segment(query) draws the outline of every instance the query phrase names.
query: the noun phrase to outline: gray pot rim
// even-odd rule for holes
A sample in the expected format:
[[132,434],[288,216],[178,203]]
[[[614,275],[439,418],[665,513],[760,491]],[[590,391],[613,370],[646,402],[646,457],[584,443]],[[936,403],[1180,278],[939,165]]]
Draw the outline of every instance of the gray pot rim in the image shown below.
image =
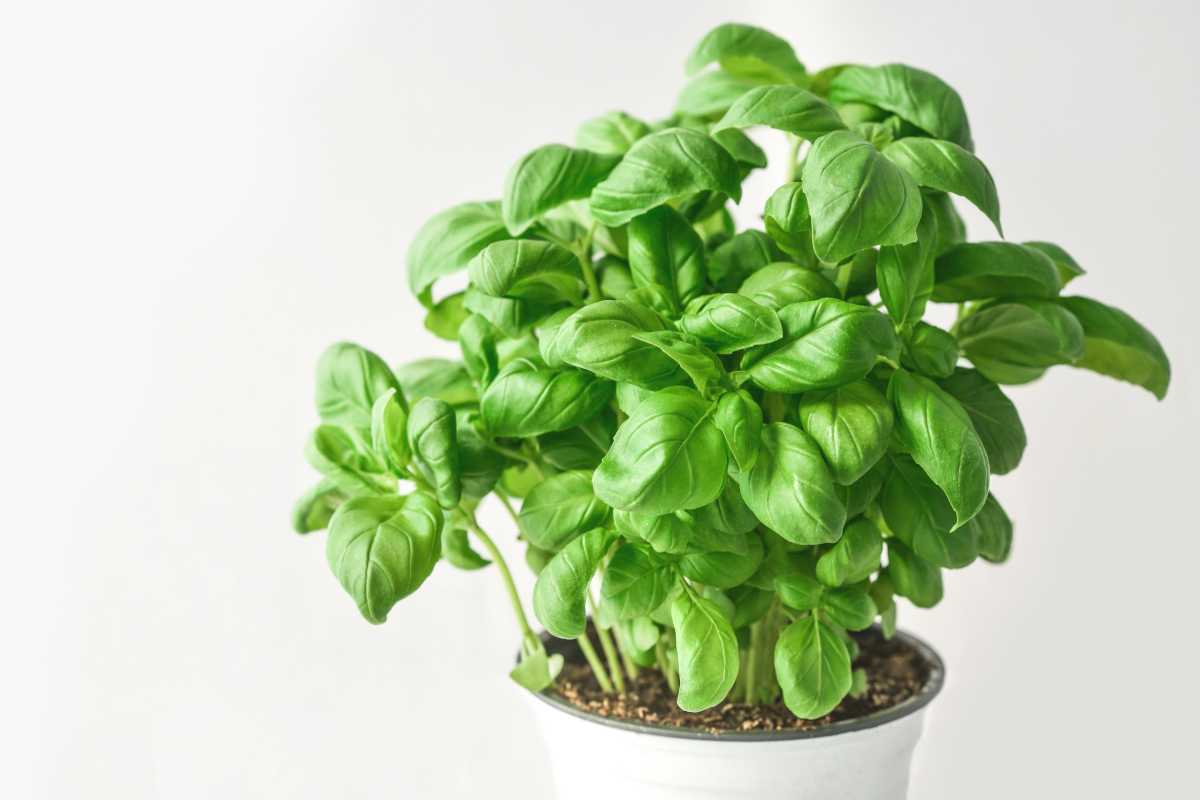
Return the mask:
[[[896,705],[859,718],[842,720],[809,730],[767,731],[734,731],[715,733],[707,731],[652,725],[600,716],[583,710],[547,691],[528,693],[559,711],[589,722],[637,734],[692,740],[747,742],[787,741],[822,738],[872,729],[912,715],[927,706],[941,691],[945,683],[946,669],[941,657],[927,642],[906,631],[897,631],[894,637],[913,647],[925,662],[929,670],[928,679],[918,693]],[[542,635],[551,650],[561,650],[571,642]]]

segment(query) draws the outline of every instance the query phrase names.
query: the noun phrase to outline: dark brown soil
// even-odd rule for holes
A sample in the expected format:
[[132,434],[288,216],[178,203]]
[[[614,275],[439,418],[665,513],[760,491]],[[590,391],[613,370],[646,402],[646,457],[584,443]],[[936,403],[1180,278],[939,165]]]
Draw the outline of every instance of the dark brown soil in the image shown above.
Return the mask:
[[637,681],[628,681],[625,695],[604,694],[576,648],[562,649],[567,661],[554,687],[549,690],[578,708],[599,716],[656,726],[696,729],[712,733],[758,731],[802,730],[817,728],[839,721],[863,717],[895,705],[917,694],[928,679],[929,668],[918,652],[899,639],[887,640],[875,629],[856,634],[861,653],[852,666],[866,670],[868,689],[860,698],[847,696],[831,714],[816,720],[799,720],[780,702],[769,706],[728,702],[699,713],[688,713],[679,709],[665,679],[656,668],[640,668]]

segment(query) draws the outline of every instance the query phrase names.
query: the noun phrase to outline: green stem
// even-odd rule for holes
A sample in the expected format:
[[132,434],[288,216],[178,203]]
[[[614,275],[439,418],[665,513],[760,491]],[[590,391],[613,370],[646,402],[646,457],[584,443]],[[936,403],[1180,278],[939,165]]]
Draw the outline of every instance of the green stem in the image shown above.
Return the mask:
[[602,297],[592,263],[592,243],[595,231],[595,223],[588,230],[575,251],[581,267],[588,294],[588,302],[592,303],[602,299]]
[[494,493],[513,521],[515,525],[520,526],[518,511],[516,511],[507,495],[499,491],[499,487],[495,488]]
[[746,670],[746,679],[744,687],[743,701],[748,704],[756,703],[757,681],[762,634],[762,621],[751,624],[751,639],[748,652]]
[[486,446],[490,449],[513,460],[519,461],[532,466],[537,467],[536,462],[523,452],[503,446],[491,441],[485,440]]
[[621,664],[614,646],[612,638],[607,629],[601,627],[598,621],[598,609],[590,589],[586,593],[586,598],[591,610],[595,629],[607,662],[609,672],[618,692],[624,694],[626,690]]
[[590,666],[603,692],[608,693],[613,693],[613,686],[603,665],[592,646],[585,630],[577,640],[579,646]]
[[785,170],[785,182],[794,182],[796,179],[797,163],[799,150],[803,140],[799,137],[789,134],[790,147]]
[[524,637],[529,638],[537,638],[530,625],[523,608],[514,580],[507,564],[500,552],[492,540],[477,523],[472,512],[464,505],[460,506],[465,518],[467,526],[483,545],[488,552],[499,570],[509,596],[510,602]]
[[678,694],[678,680],[668,661],[664,642],[660,639],[655,648],[656,659],[660,671],[666,679],[670,690],[673,694]]
[[627,675],[630,680],[636,680],[639,673],[638,667],[629,653],[631,648],[629,643],[625,638],[619,626],[614,629],[615,643],[625,669]]

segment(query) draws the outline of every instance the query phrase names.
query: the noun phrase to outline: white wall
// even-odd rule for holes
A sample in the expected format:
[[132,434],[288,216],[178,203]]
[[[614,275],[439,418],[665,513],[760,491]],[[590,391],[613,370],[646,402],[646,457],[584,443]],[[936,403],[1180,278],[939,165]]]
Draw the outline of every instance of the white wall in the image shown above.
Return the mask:
[[[965,97],[979,150],[998,180],[1009,238],[1060,241],[1091,271],[1077,288],[1128,309],[1157,331],[1177,369],[1170,396],[1160,405],[1143,391],[1065,368],[1014,394],[1031,437],[1023,468],[994,487],[1018,525],[1014,559],[1004,568],[977,566],[949,577],[946,604],[930,613],[904,609],[901,623],[936,643],[949,663],[949,687],[933,709],[913,783],[913,798],[1182,796],[1195,752],[1195,578],[1200,549],[1195,512],[1198,397],[1195,321],[1197,194],[1197,6],[1183,2],[797,2],[415,3],[310,1],[31,3],[6,9],[0,22],[0,218],[3,273],[5,554],[0,589],[6,642],[0,661],[0,796],[16,798],[404,798],[548,796],[544,757],[515,689],[505,678],[515,633],[495,574],[461,574],[445,566],[381,628],[366,625],[326,569],[321,535],[302,541],[288,531],[289,504],[310,479],[299,450],[311,424],[311,368],[326,342],[354,338],[397,360],[448,351],[424,332],[401,267],[407,242],[426,216],[458,200],[495,197],[509,163],[536,144],[570,139],[577,121],[617,106],[650,118],[670,109],[687,49],[710,26],[734,17],[789,36],[806,63],[907,61],[944,75]],[[483,519],[511,542],[505,520],[490,507]],[[746,201],[748,220],[766,192],[760,181]]]

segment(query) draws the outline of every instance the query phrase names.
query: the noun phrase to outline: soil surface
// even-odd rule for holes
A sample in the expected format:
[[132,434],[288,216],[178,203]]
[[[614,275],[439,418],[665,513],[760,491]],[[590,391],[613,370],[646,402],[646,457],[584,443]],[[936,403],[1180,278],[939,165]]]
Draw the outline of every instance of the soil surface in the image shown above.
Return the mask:
[[801,730],[818,728],[838,721],[859,718],[893,706],[917,694],[928,680],[929,668],[918,652],[899,639],[885,640],[876,629],[855,634],[861,652],[852,666],[866,670],[868,689],[860,698],[848,696],[829,715],[815,720],[799,720],[780,702],[769,705],[749,705],[730,701],[699,713],[685,712],[678,708],[663,675],[655,668],[641,668],[636,681],[628,681],[625,695],[603,693],[576,647],[561,649],[567,661],[555,685],[548,690],[580,709],[599,716],[659,727],[689,728],[717,734],[725,732]]

